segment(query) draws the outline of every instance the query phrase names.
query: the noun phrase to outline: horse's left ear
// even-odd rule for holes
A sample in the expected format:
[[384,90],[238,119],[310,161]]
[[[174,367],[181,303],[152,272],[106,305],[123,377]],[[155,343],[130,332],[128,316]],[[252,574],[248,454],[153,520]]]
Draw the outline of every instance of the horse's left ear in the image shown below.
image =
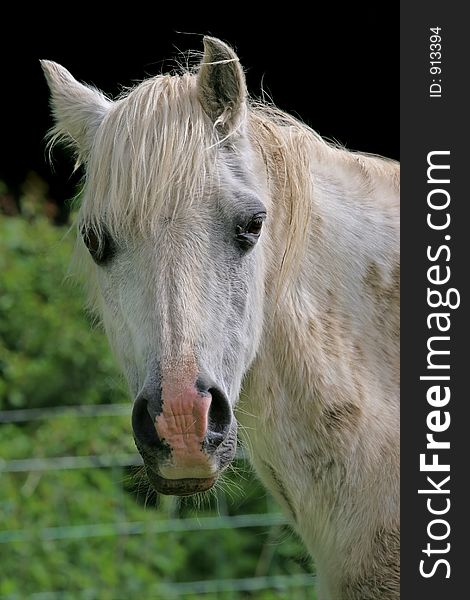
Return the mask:
[[197,82],[198,97],[205,112],[224,135],[228,135],[238,129],[242,125],[246,111],[246,98],[247,94],[244,74],[238,58],[234,51],[227,45],[216,38],[204,36],[204,54],[198,75]]

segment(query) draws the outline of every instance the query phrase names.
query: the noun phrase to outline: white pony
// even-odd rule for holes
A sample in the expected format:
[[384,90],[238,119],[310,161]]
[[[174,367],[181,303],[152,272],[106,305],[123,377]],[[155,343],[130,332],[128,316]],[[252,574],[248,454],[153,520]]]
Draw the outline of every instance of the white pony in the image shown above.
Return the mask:
[[257,473],[283,507],[314,558],[317,569],[319,597],[323,600],[396,600],[399,596],[399,402],[398,398],[399,274],[398,216],[399,166],[392,161],[331,146],[305,125],[277,109],[248,100],[243,71],[234,52],[220,40],[205,37],[203,59],[197,71],[149,78],[113,102],[95,89],[78,83],[65,68],[47,60],[42,63],[52,94],[52,106],[56,122],[52,137],[72,146],[86,173],[78,224],[78,250],[85,264],[92,301],[103,321],[109,340],[126,376],[134,399],[133,432],[152,486],[161,493],[187,495],[210,488],[235,455],[238,421]]

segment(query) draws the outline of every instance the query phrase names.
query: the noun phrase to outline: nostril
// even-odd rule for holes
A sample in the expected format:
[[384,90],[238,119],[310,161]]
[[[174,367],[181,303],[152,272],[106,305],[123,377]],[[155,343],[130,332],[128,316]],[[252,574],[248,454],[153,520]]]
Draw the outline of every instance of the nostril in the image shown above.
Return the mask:
[[136,397],[132,413],[132,427],[136,438],[138,442],[146,446],[157,446],[159,442],[154,423],[148,411],[148,399],[143,395]]
[[208,415],[208,430],[207,434],[210,443],[217,446],[223,441],[229,432],[232,419],[232,411],[229,403],[225,395],[216,387],[213,387],[208,390],[212,397]]

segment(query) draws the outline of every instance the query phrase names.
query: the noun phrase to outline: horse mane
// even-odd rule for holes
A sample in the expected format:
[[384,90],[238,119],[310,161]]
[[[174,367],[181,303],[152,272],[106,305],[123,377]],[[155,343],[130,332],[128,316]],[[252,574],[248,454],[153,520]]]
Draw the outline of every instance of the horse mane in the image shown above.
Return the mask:
[[[213,185],[217,150],[227,139],[222,140],[198,100],[195,75],[188,70],[179,75],[160,75],[145,80],[132,89],[126,90],[111,106],[96,134],[89,160],[82,203],[79,210],[78,223],[92,225],[99,231],[104,227],[113,235],[123,232],[157,230],[163,211],[166,216],[202,196],[207,185]],[[315,194],[315,184],[311,161],[342,164],[369,186],[376,179],[384,179],[398,186],[398,162],[362,153],[350,152],[325,140],[311,128],[294,117],[267,103],[249,100],[247,133],[265,166],[271,199],[282,205],[288,229],[284,254],[280,268],[280,282],[294,272],[305,246]]]
[[95,138],[86,170],[83,200],[79,213],[79,221],[91,224],[99,231],[104,225],[111,234],[126,231],[137,231],[155,230],[158,225],[163,209],[168,210],[168,198],[171,198],[172,208],[175,212],[183,203],[191,202],[203,192],[215,158],[217,137],[197,98],[194,77],[189,72],[179,76],[161,75],[145,80],[116,100],[101,123]]
[[271,104],[256,101],[250,103],[251,131],[251,140],[258,148],[268,173],[268,184],[272,198],[281,200],[285,214],[285,221],[288,225],[287,237],[278,279],[279,289],[284,288],[287,281],[296,275],[305,247],[313,215],[315,203],[319,201],[312,164],[327,166],[328,171],[344,169],[350,172],[351,188],[357,187],[365,197],[372,195],[377,184],[381,181],[395,189],[399,188],[399,162],[381,156],[348,150],[339,144],[327,141],[306,124]]

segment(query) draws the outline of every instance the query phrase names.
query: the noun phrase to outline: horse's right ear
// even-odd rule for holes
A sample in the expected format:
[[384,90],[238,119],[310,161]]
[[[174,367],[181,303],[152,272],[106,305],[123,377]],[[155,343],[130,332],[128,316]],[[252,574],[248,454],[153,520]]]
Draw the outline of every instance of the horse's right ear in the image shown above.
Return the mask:
[[74,79],[67,69],[54,62],[46,60],[40,60],[51,94],[51,106],[55,121],[55,126],[51,132],[52,138],[57,137],[72,147],[80,159],[85,158],[91,147],[97,130],[112,103],[98,90],[80,83]]

